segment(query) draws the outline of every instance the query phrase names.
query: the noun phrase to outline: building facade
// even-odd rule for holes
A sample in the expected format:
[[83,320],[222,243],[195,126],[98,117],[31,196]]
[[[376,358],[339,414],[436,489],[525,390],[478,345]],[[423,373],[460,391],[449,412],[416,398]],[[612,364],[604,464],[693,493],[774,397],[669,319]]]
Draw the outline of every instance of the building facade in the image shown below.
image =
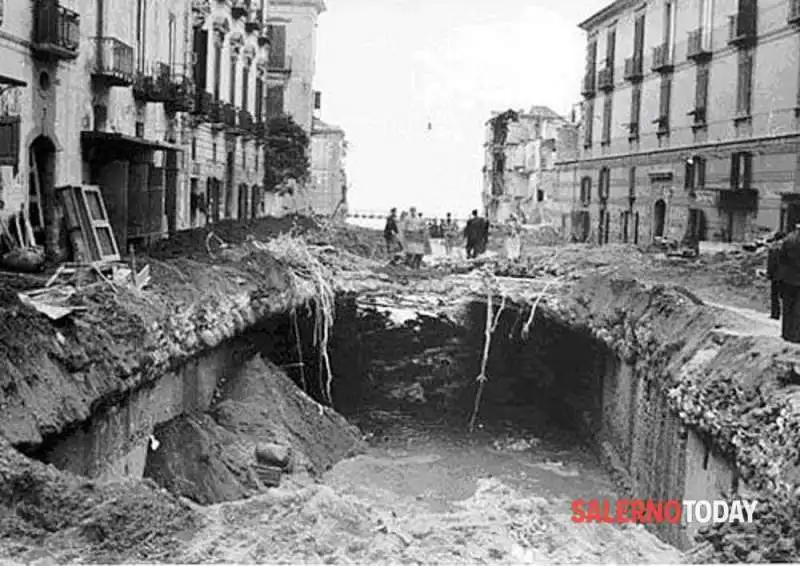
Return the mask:
[[564,118],[547,107],[535,106],[527,111],[495,112],[486,125],[483,199],[487,216],[491,222],[503,222],[513,213],[527,222],[539,224],[561,223],[563,200],[556,197],[555,164],[558,156],[569,150],[563,145],[576,138],[561,130],[574,130],[574,126]]
[[559,161],[556,180],[564,194],[573,194],[572,230],[577,239],[604,243],[614,241],[647,244],[657,237],[731,242],[740,241],[793,224],[800,215],[800,59],[800,0],[617,0],[579,25],[587,34],[587,67],[581,90],[584,99],[578,159]]
[[188,107],[186,69],[189,0],[140,0],[133,2],[118,0],[35,0],[29,10],[5,10],[2,26],[2,63],[4,78],[0,140],[2,151],[2,199],[6,215],[26,206],[38,240],[57,255],[60,226],[56,187],[95,184],[101,189],[119,248],[123,253],[129,244],[157,238],[187,222],[179,124]]
[[267,6],[265,0],[221,2],[209,0],[192,0],[192,47],[191,69],[194,88],[194,105],[183,130],[189,172],[190,224],[196,226],[229,218],[245,219],[265,214],[264,171],[264,149],[267,114],[266,101],[268,72],[269,42],[266,24]]
[[314,213],[329,216],[346,208],[346,181],[344,159],[346,155],[345,133],[341,128],[327,124],[314,117],[311,138],[311,179],[307,190],[309,207]]

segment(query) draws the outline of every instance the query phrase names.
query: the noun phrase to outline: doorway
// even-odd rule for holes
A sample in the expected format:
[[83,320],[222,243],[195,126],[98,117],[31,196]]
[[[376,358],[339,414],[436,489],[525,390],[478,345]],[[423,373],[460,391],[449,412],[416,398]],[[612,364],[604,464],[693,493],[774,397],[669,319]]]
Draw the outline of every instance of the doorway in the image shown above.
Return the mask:
[[728,212],[728,229],[727,231],[729,243],[745,241],[746,237],[747,217],[748,215],[746,210],[732,210]]
[[663,199],[659,199],[654,203],[653,222],[653,237],[663,237],[665,228],[666,218],[666,203]]
[[29,148],[29,219],[32,225],[36,242],[44,246],[48,257],[58,256],[59,246],[60,227],[56,217],[57,206],[55,188],[55,161],[56,147],[50,139],[44,136],[39,136],[31,144]]
[[260,193],[258,185],[253,185],[251,191],[251,207],[250,209],[252,219],[258,218],[262,208]]
[[242,220],[250,218],[248,206],[249,193],[248,188],[246,184],[240,184],[238,187],[238,219]]

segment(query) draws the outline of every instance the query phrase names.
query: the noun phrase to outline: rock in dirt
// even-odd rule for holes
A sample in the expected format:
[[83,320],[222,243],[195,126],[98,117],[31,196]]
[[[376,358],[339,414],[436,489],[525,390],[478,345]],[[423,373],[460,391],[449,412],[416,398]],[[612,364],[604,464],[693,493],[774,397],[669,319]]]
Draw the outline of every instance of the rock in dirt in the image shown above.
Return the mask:
[[256,445],[255,452],[255,456],[259,463],[266,465],[274,465],[283,468],[289,467],[290,461],[290,448],[277,444],[268,444],[264,443]]

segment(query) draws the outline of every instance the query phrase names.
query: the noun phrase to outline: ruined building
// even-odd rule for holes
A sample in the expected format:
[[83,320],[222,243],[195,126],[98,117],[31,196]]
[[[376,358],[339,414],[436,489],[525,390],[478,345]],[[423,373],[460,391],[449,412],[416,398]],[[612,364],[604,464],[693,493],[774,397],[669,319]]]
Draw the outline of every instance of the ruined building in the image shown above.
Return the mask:
[[574,130],[567,120],[547,107],[535,106],[528,111],[509,111],[495,114],[487,123],[486,131],[483,199],[487,214],[491,222],[504,222],[511,213],[531,223],[561,223],[561,215],[569,213],[569,205],[562,211],[562,204],[565,199],[558,198],[554,181],[556,156],[565,152],[570,155],[568,144],[573,143],[574,136],[568,136],[564,130]]
[[585,102],[579,158],[558,163],[558,183],[573,187],[575,218],[583,218],[572,227],[576,237],[604,243],[614,241],[648,243],[655,237],[686,238],[726,242],[746,240],[762,232],[783,228],[799,219],[800,167],[800,32],[800,0],[701,0],[650,2],[616,0],[579,25],[587,34],[587,65],[581,91]]

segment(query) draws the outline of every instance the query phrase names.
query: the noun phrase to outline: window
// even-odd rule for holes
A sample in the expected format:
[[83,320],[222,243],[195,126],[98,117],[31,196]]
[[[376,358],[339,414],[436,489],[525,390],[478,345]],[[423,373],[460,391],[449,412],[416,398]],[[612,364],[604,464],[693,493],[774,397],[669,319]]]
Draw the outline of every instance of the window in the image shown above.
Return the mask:
[[580,194],[580,201],[582,206],[587,207],[591,202],[591,194],[592,182],[591,177],[585,176],[581,179]]
[[744,49],[739,52],[737,87],[737,117],[749,117],[751,114],[752,82],[753,66],[753,51],[750,49]]
[[594,83],[594,79],[597,72],[597,62],[598,44],[595,38],[588,43],[586,61],[586,73],[588,78]]
[[255,120],[259,122],[263,121],[263,106],[264,108],[263,99],[264,93],[263,84],[263,80],[259,77],[257,77],[255,83]]
[[736,190],[747,190],[751,188],[752,178],[752,154],[748,152],[737,152],[732,155],[731,162],[731,189]]
[[705,158],[696,156],[687,160],[685,164],[685,188],[687,191],[691,191],[704,188],[705,184],[706,164]]
[[215,162],[217,161],[217,142],[215,141],[213,142],[212,143],[212,161]]
[[636,16],[634,30],[634,58],[638,59],[640,66],[643,58],[644,48],[645,18],[645,14],[641,13]]
[[0,119],[0,165],[16,167],[18,166],[20,147],[20,117],[15,117],[5,116]]
[[195,27],[193,33],[194,37],[193,46],[193,76],[195,84],[200,92],[205,91],[207,87],[208,32],[199,27]]
[[701,47],[705,50],[711,50],[711,33],[713,17],[713,0],[700,0],[699,7],[699,27],[701,30]]
[[706,123],[707,116],[707,104],[709,80],[709,64],[702,64],[697,67],[695,98],[695,104],[692,113],[694,117],[694,125],[702,125]]
[[611,141],[612,108],[613,99],[611,95],[607,95],[604,100],[603,123],[603,127],[601,143],[603,145],[609,145]]
[[286,65],[286,27],[279,25],[267,25],[267,35],[269,42],[269,47],[268,64],[270,68],[277,69],[283,69]]
[[229,101],[231,104],[235,104],[236,88],[236,78],[238,62],[238,58],[235,56],[231,56],[230,60],[229,77]]
[[670,116],[671,94],[672,79],[668,76],[664,76],[661,81],[659,107],[659,116],[656,122],[658,127],[656,132],[660,135],[668,135],[670,127]]
[[606,47],[606,65],[608,69],[614,69],[615,59],[616,28],[612,27],[607,30]]
[[242,71],[242,98],[240,106],[245,111],[249,110],[249,92],[250,70],[247,61],[245,60]]
[[197,141],[196,137],[193,137],[191,141],[191,158],[193,161],[197,159]]
[[594,107],[594,99],[585,101],[585,108],[584,131],[584,148],[588,148],[592,146],[593,140]]
[[665,5],[664,30],[664,42],[666,45],[668,61],[674,61],[674,55],[675,29],[676,22],[677,0],[668,0]]
[[610,192],[610,169],[607,167],[602,167],[599,172],[598,187],[598,196],[601,201],[605,201],[609,198]]
[[641,98],[642,88],[640,83],[632,86],[629,133],[629,140],[635,140],[639,138],[639,128],[641,109]]

